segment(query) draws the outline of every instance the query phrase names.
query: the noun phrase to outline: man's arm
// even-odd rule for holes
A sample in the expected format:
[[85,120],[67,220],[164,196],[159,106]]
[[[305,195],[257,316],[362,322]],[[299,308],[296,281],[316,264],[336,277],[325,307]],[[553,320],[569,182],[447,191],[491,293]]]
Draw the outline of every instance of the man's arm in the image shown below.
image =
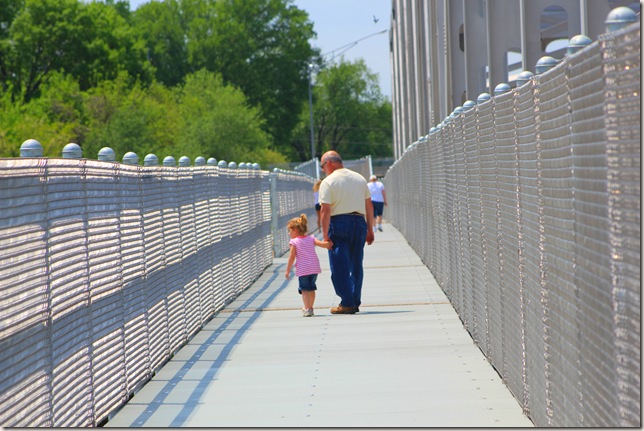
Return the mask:
[[367,228],[367,234],[366,241],[368,245],[372,244],[375,238],[373,230],[373,224],[374,220],[373,219],[374,213],[373,206],[371,198],[367,198],[365,201],[366,212]]
[[382,193],[385,207],[386,205],[387,207],[387,199],[385,190],[383,188]]
[[330,241],[328,234],[329,234],[330,219],[331,209],[331,205],[329,204],[321,203],[321,211],[320,215],[322,228],[323,238],[326,241]]

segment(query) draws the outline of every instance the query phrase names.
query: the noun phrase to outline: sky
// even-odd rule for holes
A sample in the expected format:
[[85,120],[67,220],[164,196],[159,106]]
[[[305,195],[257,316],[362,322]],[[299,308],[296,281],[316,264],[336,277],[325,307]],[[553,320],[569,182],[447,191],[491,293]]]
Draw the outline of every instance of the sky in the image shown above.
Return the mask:
[[391,10],[391,0],[294,0],[295,5],[309,14],[309,18],[314,24],[314,30],[317,34],[317,38],[311,41],[312,46],[320,48],[323,55],[328,53],[327,60],[336,55],[343,55],[346,60],[353,61],[362,58],[371,72],[378,74],[381,92],[391,100],[391,72],[389,48],[389,34]]
[[[317,39],[311,40],[311,45],[320,49],[323,55],[328,53],[327,60],[331,59],[335,55],[338,61],[342,55],[346,60],[353,61],[362,58],[371,72],[379,75],[379,83],[382,94],[391,100],[391,75],[389,51],[389,35],[391,8],[391,0],[294,0],[293,4],[309,14],[309,18],[314,24],[314,30],[317,34]],[[130,0],[130,6],[132,10],[148,0]]]

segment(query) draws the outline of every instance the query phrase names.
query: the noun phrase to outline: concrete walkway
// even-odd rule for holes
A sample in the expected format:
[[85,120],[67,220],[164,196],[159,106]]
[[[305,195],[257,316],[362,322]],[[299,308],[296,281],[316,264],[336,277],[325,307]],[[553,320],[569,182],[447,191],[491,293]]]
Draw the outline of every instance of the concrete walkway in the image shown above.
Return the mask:
[[209,322],[141,391],[107,423],[108,427],[472,427],[530,427],[534,426],[464,328],[456,313],[428,270],[392,225],[384,224],[384,232],[378,232],[374,244],[365,248],[365,280],[360,314],[352,315],[330,315],[329,308],[339,302],[332,287],[326,250],[317,248],[323,271],[319,278],[314,317],[303,318],[296,276],[289,281],[284,278],[287,256],[278,258],[250,288]]

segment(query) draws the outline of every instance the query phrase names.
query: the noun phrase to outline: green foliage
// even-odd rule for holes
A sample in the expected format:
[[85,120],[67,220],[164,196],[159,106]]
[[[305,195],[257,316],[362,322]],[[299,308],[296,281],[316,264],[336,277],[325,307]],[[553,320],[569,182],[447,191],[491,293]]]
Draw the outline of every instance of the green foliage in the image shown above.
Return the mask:
[[63,71],[77,79],[81,89],[89,89],[105,79],[114,79],[121,70],[126,71],[134,80],[151,81],[153,69],[147,61],[143,42],[136,37],[121,7],[99,2],[83,3],[78,0],[26,0],[23,7],[15,15],[9,30],[0,42],[0,50],[5,55],[4,66],[7,70],[2,75],[4,88],[12,88],[14,101],[21,99],[26,102],[39,95],[40,88],[48,75],[56,71]]
[[[307,14],[291,4],[292,0],[162,0],[149,2],[131,12],[127,0],[0,0],[0,157],[17,157],[20,144],[31,137],[41,142],[46,156],[59,157],[67,142],[79,143],[86,158],[96,158],[101,147],[112,147],[120,160],[127,151],[135,151],[142,160],[147,153],[155,153],[161,161],[165,156],[211,157],[239,162],[258,162],[264,166],[309,158],[308,107],[308,63],[320,63],[319,53],[308,42],[315,34]],[[391,106],[381,98],[375,79],[363,65],[340,64],[320,73],[315,87],[317,151],[336,148],[346,156],[379,155],[378,148],[390,154]]]
[[129,151],[135,151],[141,159],[148,153],[154,153],[161,159],[172,152],[178,131],[178,114],[172,91],[158,84],[146,87],[137,84],[130,89],[126,75],[122,74],[114,81],[104,81],[96,88],[91,90],[86,96],[89,132],[86,143],[82,145],[84,152],[88,157],[95,158],[102,147],[110,147],[116,152],[118,160]]
[[238,162],[245,161],[267,163],[261,158],[266,156],[270,140],[268,135],[261,130],[262,120],[258,110],[249,106],[243,93],[233,87],[224,85],[222,77],[203,70],[187,77],[181,96],[180,111],[182,124],[178,142],[178,150],[192,159],[199,155]]
[[316,57],[318,53],[312,49],[308,41],[314,36],[312,25],[306,13],[289,5],[286,0],[236,0],[216,1],[182,0],[182,5],[191,5],[193,15],[188,27],[188,44],[189,60],[194,71],[203,68],[221,73],[224,81],[240,88],[247,96],[251,104],[259,108],[265,120],[264,128],[271,135],[276,146],[287,142],[296,124],[301,102],[307,98],[307,69],[310,59]]
[[14,157],[19,156],[19,148],[21,143],[30,138],[38,140],[43,147],[44,156],[55,157],[60,157],[64,146],[70,142],[74,142],[83,131],[82,121],[83,113],[82,95],[79,90],[76,82],[73,78],[57,73],[53,73],[44,84],[41,97],[24,104],[16,104],[11,101],[9,93],[5,93],[0,102],[0,154],[4,157]]
[[[317,157],[329,150],[336,150],[346,158],[358,158],[370,154],[376,157],[387,157],[392,155],[392,105],[381,95],[376,75],[370,72],[362,59],[352,63],[343,60],[322,69],[317,75],[313,90],[314,136]],[[301,111],[299,128],[291,145],[302,160],[310,159],[310,145],[309,108],[307,103]]]
[[183,23],[184,19],[183,13],[177,0],[167,0],[162,2],[153,1],[141,5],[133,16],[133,26],[138,36],[144,43],[151,63],[155,69],[156,80],[170,87],[180,84],[189,72],[188,55],[185,39],[186,33]]

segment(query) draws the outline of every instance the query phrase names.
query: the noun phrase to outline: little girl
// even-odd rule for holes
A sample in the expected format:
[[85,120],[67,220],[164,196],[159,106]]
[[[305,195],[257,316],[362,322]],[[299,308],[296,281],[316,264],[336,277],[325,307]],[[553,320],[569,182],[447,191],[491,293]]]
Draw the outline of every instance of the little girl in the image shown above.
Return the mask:
[[326,241],[320,241],[312,235],[306,235],[308,229],[307,224],[308,222],[305,213],[300,216],[292,219],[287,224],[291,240],[289,241],[290,251],[285,275],[286,279],[290,279],[290,273],[294,263],[296,268],[296,275],[299,279],[299,284],[298,291],[302,296],[304,306],[303,311],[303,317],[310,317],[314,315],[313,308],[315,297],[317,274],[321,273],[320,263],[315,251],[315,246],[318,246],[329,249],[330,243]]

